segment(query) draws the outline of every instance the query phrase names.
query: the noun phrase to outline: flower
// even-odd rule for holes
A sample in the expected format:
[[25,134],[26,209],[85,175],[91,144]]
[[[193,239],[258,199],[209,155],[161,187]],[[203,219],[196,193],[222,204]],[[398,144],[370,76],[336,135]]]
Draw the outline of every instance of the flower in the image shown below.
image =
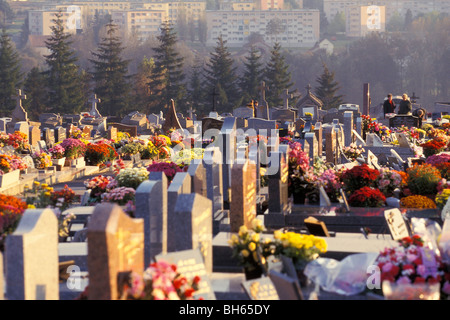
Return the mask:
[[56,144],[56,145],[48,150],[51,155],[52,158],[55,159],[61,159],[63,158],[65,154],[65,150],[63,146],[60,144]]
[[379,173],[380,173],[376,181],[376,185],[381,192],[386,196],[392,196],[393,192],[396,188],[400,188],[402,184],[402,177],[400,174],[393,170],[391,170],[387,168],[380,168]]
[[140,167],[142,168],[129,168],[121,169],[115,179],[120,187],[127,187],[135,189],[137,189],[140,184],[144,181],[148,179],[149,173],[146,168]]
[[352,143],[348,146],[345,146],[342,150],[345,156],[350,159],[352,160],[356,160],[365,150],[361,145],[356,145],[356,143]]
[[183,172],[183,171],[178,165],[173,162],[156,162],[158,163],[153,163],[148,166],[147,169],[148,172],[164,172],[168,180],[169,185],[177,172]]
[[415,165],[411,168],[407,169],[408,178],[407,179],[407,184],[410,191],[414,194],[422,195],[435,194],[437,193],[437,188],[438,184],[442,177],[439,170],[435,167],[430,164],[425,163],[421,165]]
[[348,203],[352,206],[359,207],[380,207],[384,205],[386,200],[385,196],[380,190],[368,187],[363,187],[360,189],[356,190],[350,195],[348,199]]
[[35,164],[35,167],[39,169],[43,169],[47,168],[52,165],[52,162],[50,154],[40,151],[38,151],[32,154],[32,156],[33,160]]
[[19,198],[11,195],[0,194],[0,252],[2,252],[4,248],[4,242],[8,234],[13,233],[17,227],[22,216],[24,212],[28,207],[27,203]]
[[135,189],[127,187],[117,187],[101,195],[102,202],[112,202],[117,203],[120,205],[124,205],[128,203],[130,201],[134,201],[135,197]]
[[375,187],[376,182],[380,174],[378,170],[370,168],[367,164],[364,163],[360,165],[344,171],[342,174],[342,180],[344,187],[347,192],[351,193],[363,187]]
[[111,161],[115,159],[118,155],[114,148],[108,144],[104,142],[100,142],[98,143],[89,143],[86,148],[85,155],[85,159],[87,163],[94,166],[105,163],[107,161]]
[[404,197],[400,199],[400,206],[404,208],[411,208],[430,209],[436,209],[436,203],[428,197],[419,195],[411,195],[413,196]]
[[86,144],[81,141],[82,140],[72,138],[68,138],[61,142],[61,146],[65,149],[65,156],[70,159],[78,158],[79,157],[83,156],[86,150]]

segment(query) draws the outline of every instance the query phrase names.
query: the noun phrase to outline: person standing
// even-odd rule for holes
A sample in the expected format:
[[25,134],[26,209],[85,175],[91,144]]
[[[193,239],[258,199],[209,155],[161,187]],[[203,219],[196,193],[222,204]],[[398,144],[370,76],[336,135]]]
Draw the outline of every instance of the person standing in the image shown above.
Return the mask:
[[405,92],[402,96],[402,100],[399,105],[399,109],[398,114],[403,114],[407,115],[408,114],[412,114],[412,105],[406,93]]
[[394,101],[392,99],[392,95],[390,92],[387,96],[387,101],[386,99],[383,105],[384,113],[384,115],[386,119],[386,114],[390,113],[394,113],[395,111],[396,106]]

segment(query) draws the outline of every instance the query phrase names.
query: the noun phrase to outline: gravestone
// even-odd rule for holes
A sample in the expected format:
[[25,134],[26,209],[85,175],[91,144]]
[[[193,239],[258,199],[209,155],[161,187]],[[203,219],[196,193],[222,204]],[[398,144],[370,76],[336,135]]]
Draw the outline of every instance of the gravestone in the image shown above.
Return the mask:
[[35,148],[37,147],[38,141],[40,141],[41,137],[41,130],[36,126],[31,126],[29,130],[29,136],[28,134],[29,140],[30,147],[31,146]]
[[96,94],[95,94],[90,98],[89,102],[91,102],[91,108],[89,114],[95,118],[100,118],[102,117],[97,108],[97,103],[100,103],[101,101],[102,100],[98,98]]
[[295,128],[296,132],[301,133],[303,131],[306,121],[302,118],[298,118],[295,122]]
[[231,183],[231,170],[236,158],[236,119],[233,117],[225,118],[220,134],[219,145],[221,142],[222,154],[222,172],[223,176],[222,180],[224,193],[223,194],[223,200],[225,204],[229,205],[230,200],[229,195]]
[[309,132],[305,134],[305,139],[306,141],[309,145],[309,152],[310,164],[312,165],[314,162],[315,157],[319,155],[318,150],[318,142],[316,136],[314,132]]
[[7,132],[8,124],[13,119],[9,118],[7,118],[3,117],[5,118],[0,118],[0,132],[5,132],[5,133]]
[[271,119],[274,120],[281,122],[283,124],[286,122],[295,122],[295,119],[296,115],[294,111],[287,109],[277,109],[273,111],[271,115]]
[[160,116],[156,114],[151,114],[147,117],[148,119],[150,124],[152,124],[158,126],[160,125]]
[[384,146],[383,142],[379,136],[377,134],[373,133],[367,133],[366,136],[366,146],[382,147]]
[[163,225],[163,253],[177,251],[176,242],[176,238],[177,234],[174,232],[177,228],[177,222],[173,218],[175,215],[175,206],[176,206],[178,197],[182,194],[191,194],[191,178],[187,172],[177,172],[170,185],[167,190],[167,199],[168,203],[167,218],[167,230]]
[[347,146],[351,144],[353,140],[352,138],[353,126],[353,112],[351,111],[345,111],[344,114],[344,127],[345,145]]
[[394,115],[396,116],[390,118],[389,121],[389,127],[400,127],[403,125],[409,128],[412,127],[419,127],[420,118],[410,115]]
[[325,143],[325,147],[326,161],[330,163],[336,164],[336,158],[337,160],[336,151],[337,146],[336,139],[336,131],[335,131],[333,126],[332,125],[328,125],[324,127]]
[[213,214],[224,209],[223,204],[223,197],[222,168],[221,161],[222,157],[220,148],[210,145],[205,149],[203,159],[203,164],[205,168],[206,175],[207,193],[207,198],[213,202]]
[[193,294],[194,299],[215,300],[215,294],[209,278],[209,274],[206,269],[204,261],[200,249],[193,250],[185,250],[156,256],[156,262],[164,261],[171,264],[175,264],[177,267],[177,271],[191,281],[196,276],[200,276],[199,288]]
[[109,123],[108,126],[111,126],[116,127],[117,131],[129,133],[131,137],[136,137],[137,135],[137,127],[132,125],[127,125],[119,123]]
[[405,222],[402,214],[399,209],[392,209],[390,210],[386,210],[384,213],[386,220],[387,223],[393,240],[400,240],[404,238],[405,237],[409,237],[410,235],[408,228]]
[[129,125],[134,125],[138,127],[139,128],[145,128],[147,125],[147,118],[145,114],[138,112],[140,111],[135,111],[128,114],[122,119],[121,123]]
[[286,145],[281,145],[279,151],[275,152],[273,157],[270,158],[273,162],[271,162],[270,166],[274,166],[278,169],[275,174],[269,175],[268,184],[269,199],[268,204],[269,213],[265,217],[265,222],[267,226],[272,226],[276,227],[279,226],[284,227],[284,215],[289,213],[288,188],[288,182],[289,172],[288,159],[289,147]]
[[109,126],[108,128],[107,135],[107,139],[109,140],[113,140],[113,141],[117,140],[117,128],[113,126]]
[[212,135],[211,134],[215,135],[216,134],[211,132],[215,131],[220,132],[224,122],[224,120],[215,118],[207,117],[202,119],[202,132],[203,136],[207,131],[212,131],[208,134]]
[[245,118],[243,119],[249,118],[253,118],[254,116],[254,110],[252,106],[250,104],[250,106],[235,108],[233,111],[233,116],[237,118]]
[[362,134],[362,118],[360,117],[356,117],[355,124],[356,122],[356,131],[359,136],[363,135]]
[[372,167],[378,170],[382,168],[381,167],[378,162],[378,158],[374,155],[372,151],[368,150],[367,153],[367,164]]
[[199,194],[205,197],[207,197],[206,175],[206,171],[203,165],[203,163],[199,162],[201,163],[191,163],[188,168],[188,173],[191,177],[191,192]]
[[[207,272],[212,274],[213,270],[212,241],[213,237],[213,224],[212,205],[211,200],[196,193],[179,194],[173,214],[168,216],[168,223],[169,243],[174,243],[174,248],[168,252],[194,249],[198,249],[201,251]],[[173,239],[173,242],[169,240]]]
[[280,300],[276,289],[273,283],[269,277],[264,277],[262,278],[256,279],[243,282],[242,286],[244,290],[250,299],[251,300]]
[[56,143],[60,143],[66,139],[67,137],[66,133],[66,129],[64,127],[60,126],[59,126],[54,129],[55,137],[55,141]]
[[122,211],[121,207],[115,204],[105,203],[96,206],[88,224],[87,238],[88,248],[88,255],[87,259],[89,274],[89,300],[118,300],[118,282],[117,277],[120,272],[132,271],[142,274],[144,267],[144,221],[141,219],[134,219],[130,217]]
[[411,147],[409,142],[405,134],[403,133],[397,133],[395,134],[400,147],[406,148],[410,148]]
[[6,295],[8,300],[59,300],[58,267],[58,221],[52,209],[29,209],[25,211],[16,230],[6,238],[6,244],[5,249],[6,257]]
[[230,218],[231,232],[238,232],[240,227],[244,225],[251,230],[252,221],[256,218],[256,165],[253,161],[246,160],[244,164],[235,164],[232,169],[231,190]]
[[318,144],[318,146],[317,153],[320,158],[322,158],[323,152],[323,130],[322,123],[320,122],[316,122],[314,129],[314,131]]
[[163,236],[164,222],[167,218],[167,192],[168,184],[166,175],[162,172],[151,172],[149,175],[149,180],[143,181],[136,190],[135,199],[135,218],[142,218],[144,222],[144,265],[147,266],[150,264],[152,258],[163,251]]
[[167,132],[171,129],[182,129],[182,127],[178,119],[177,114],[175,108],[175,104],[173,99],[171,99],[171,101],[168,107],[168,111],[165,115],[165,120],[162,126],[162,128],[163,132]]
[[50,148],[52,148],[55,142],[55,140],[54,129],[46,128],[44,128],[43,133],[43,138],[47,147]]
[[22,99],[27,99],[26,95],[22,94],[22,93],[21,89],[16,89],[16,95],[11,97],[11,98],[16,100],[16,105],[14,110],[13,110],[11,118],[12,118],[12,123],[23,122],[28,122],[27,112],[25,110],[22,105]]
[[29,126],[28,122],[24,121],[19,121],[21,122],[16,122],[14,126],[14,131],[16,131],[20,132],[24,134],[28,137],[29,135]]
[[275,287],[280,300],[284,301],[289,300],[303,300],[303,295],[300,287],[297,280],[288,276],[285,274],[278,272],[272,269],[269,273],[269,277]]
[[262,81],[260,87],[259,85],[258,89],[260,92],[257,109],[257,117],[263,119],[270,120],[269,107],[265,97],[265,93],[266,89],[269,89],[264,81]]

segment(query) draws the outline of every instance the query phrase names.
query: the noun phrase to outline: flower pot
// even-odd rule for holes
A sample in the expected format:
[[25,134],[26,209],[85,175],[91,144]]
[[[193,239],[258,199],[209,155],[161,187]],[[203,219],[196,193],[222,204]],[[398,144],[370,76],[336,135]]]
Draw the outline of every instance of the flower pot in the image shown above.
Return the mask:
[[309,279],[304,273],[304,269],[300,269],[302,270],[297,270],[297,275],[299,282],[300,286],[303,287],[307,287],[309,284]]
[[0,176],[0,188],[5,188],[10,186],[16,183],[19,183],[20,179],[20,170],[18,169],[1,175]]
[[259,266],[256,267],[252,269],[244,268],[244,271],[245,277],[247,281],[249,280],[261,278],[263,273],[262,268]]
[[66,159],[64,156],[63,158],[57,159],[52,159],[52,162],[53,166],[60,165],[60,166],[64,166],[65,164]]

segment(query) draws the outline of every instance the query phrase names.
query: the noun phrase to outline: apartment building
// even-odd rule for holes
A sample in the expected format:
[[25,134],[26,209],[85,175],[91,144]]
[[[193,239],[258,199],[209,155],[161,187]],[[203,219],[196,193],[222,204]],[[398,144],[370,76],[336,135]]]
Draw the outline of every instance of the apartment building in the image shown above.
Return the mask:
[[414,0],[416,1],[408,0],[324,0],[324,12],[329,22],[334,17],[337,12],[345,12],[347,7],[362,6],[374,6],[385,7],[385,20],[388,21],[392,16],[396,12],[403,16],[405,15],[408,9],[411,10],[413,17],[417,16],[420,13],[426,13],[436,11],[450,14],[450,0]]
[[167,12],[164,10],[128,10],[124,11],[111,11],[111,17],[113,21],[124,34],[136,34],[139,40],[144,40],[148,38],[151,34],[157,34],[162,23],[167,20]]
[[272,45],[276,42],[280,43],[284,47],[308,47],[312,46],[319,40],[320,26],[320,14],[319,10],[270,10],[266,11],[258,10],[253,11],[206,11],[206,19],[208,28],[207,37],[207,45],[215,46],[217,42],[217,38],[221,35],[230,47],[236,47],[247,43],[249,36],[253,33],[262,35],[267,44]]
[[[28,13],[29,27],[29,31],[30,35],[51,35],[52,33],[51,27],[55,25],[56,16],[60,10],[58,9],[47,10],[41,9],[43,10],[29,10]],[[74,8],[72,11],[69,7],[69,10],[61,11],[61,19],[63,23],[65,31],[71,34],[75,34],[81,31],[83,27],[83,17],[82,12]]]
[[351,37],[363,37],[372,32],[385,32],[385,27],[386,23],[385,18],[385,6],[350,6],[346,8],[345,12],[346,18],[346,36]]

